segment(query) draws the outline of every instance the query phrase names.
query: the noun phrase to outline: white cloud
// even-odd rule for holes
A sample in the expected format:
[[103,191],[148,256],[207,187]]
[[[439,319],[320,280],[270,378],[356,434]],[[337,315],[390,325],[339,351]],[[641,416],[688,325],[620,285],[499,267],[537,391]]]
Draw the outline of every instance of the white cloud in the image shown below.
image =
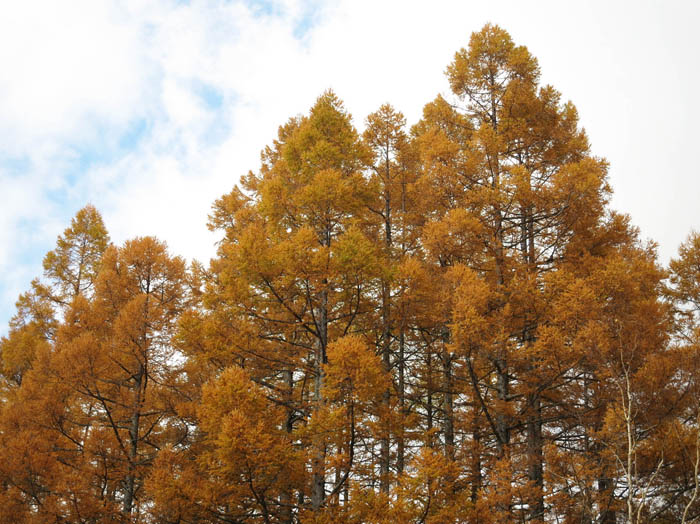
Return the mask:
[[108,121],[111,126],[123,126],[136,114],[145,109],[139,104],[150,80],[147,74],[147,67],[139,53],[140,36],[138,26],[130,25],[125,14],[113,4],[85,0],[68,3],[46,2],[18,2],[4,5],[0,25],[0,62],[3,68],[3,80],[0,84],[0,132],[4,140],[3,149],[20,155],[29,153],[38,140],[51,141],[66,139],[80,141],[92,139],[100,123]]
[[0,214],[0,327],[4,325],[15,297],[41,269],[40,260],[79,207],[90,201],[102,211],[115,241],[152,233],[167,241],[174,253],[205,259],[212,255],[214,238],[204,227],[212,201],[232,187],[240,175],[258,166],[260,149],[274,138],[278,126],[294,115],[306,111],[323,89],[334,88],[361,127],[365,116],[387,100],[407,115],[410,124],[420,117],[422,106],[447,87],[442,73],[458,48],[468,45],[469,34],[490,21],[501,25],[540,59],[544,81],[552,83],[577,105],[596,154],[609,158],[616,206],[630,213],[644,234],[660,241],[664,258],[668,258],[691,227],[700,224],[697,197],[700,181],[692,154],[699,135],[693,124],[700,116],[696,97],[699,75],[695,52],[700,46],[692,24],[700,8],[683,2],[629,6],[604,2],[582,3],[564,10],[559,2],[480,2],[444,1],[432,3],[349,0],[310,3],[299,0],[271,2],[160,2],[83,0],[72,2],[13,2],[0,6],[0,188],[4,202]]

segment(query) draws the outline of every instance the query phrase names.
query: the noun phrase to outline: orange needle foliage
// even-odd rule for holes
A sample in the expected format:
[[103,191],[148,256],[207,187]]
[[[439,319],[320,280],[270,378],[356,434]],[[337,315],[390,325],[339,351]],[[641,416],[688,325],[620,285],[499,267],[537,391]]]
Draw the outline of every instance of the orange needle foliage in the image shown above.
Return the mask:
[[209,269],[169,255],[164,244],[148,236],[112,246],[98,212],[91,205],[81,210],[44,261],[45,274],[17,302],[17,312],[0,344],[0,523],[239,523],[494,524],[511,522],[585,524],[698,522],[700,507],[700,236],[692,234],[666,270],[657,261],[654,245],[641,242],[629,219],[608,208],[607,162],[593,155],[574,106],[550,86],[541,86],[538,61],[498,26],[487,25],[456,53],[446,72],[451,92],[427,104],[419,121],[408,130],[403,115],[387,103],[368,116],[360,134],[339,98],[331,90],[321,95],[307,114],[290,119],[262,154],[260,167],[214,203],[209,226],[223,235]]

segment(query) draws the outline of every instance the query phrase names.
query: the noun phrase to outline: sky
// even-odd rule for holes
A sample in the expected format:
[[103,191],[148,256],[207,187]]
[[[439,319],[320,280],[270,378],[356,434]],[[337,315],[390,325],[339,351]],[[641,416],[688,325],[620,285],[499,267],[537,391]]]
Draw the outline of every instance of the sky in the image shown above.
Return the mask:
[[90,202],[100,210],[115,244],[136,236],[154,235],[167,242],[171,253],[206,262],[214,255],[217,237],[205,228],[212,201],[230,191],[241,175],[259,167],[259,151],[275,138],[278,126],[292,116],[305,113],[324,90],[333,88],[362,130],[365,117],[387,101],[406,115],[409,125],[419,120],[423,105],[449,89],[443,72],[457,50],[468,45],[469,35],[490,21],[507,30],[517,45],[525,45],[539,61],[543,83],[550,84],[575,104],[595,155],[609,160],[613,208],[629,214],[644,238],[658,242],[660,259],[666,264],[692,229],[700,229],[700,170],[697,156],[700,140],[700,31],[700,2],[689,1],[434,1],[330,0],[199,1],[75,0],[65,2],[24,0],[0,5],[0,323],[0,334],[6,333],[16,298],[42,270],[41,261],[78,210]]

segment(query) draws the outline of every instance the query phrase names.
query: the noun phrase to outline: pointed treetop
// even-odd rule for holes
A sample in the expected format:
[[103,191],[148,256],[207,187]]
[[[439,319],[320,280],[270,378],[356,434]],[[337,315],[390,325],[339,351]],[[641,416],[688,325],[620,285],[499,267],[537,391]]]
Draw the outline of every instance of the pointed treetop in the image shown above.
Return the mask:
[[44,274],[51,282],[53,288],[54,300],[60,303],[65,303],[75,296],[88,292],[92,289],[94,280],[99,270],[99,264],[103,253],[109,243],[109,236],[101,216],[97,209],[93,205],[89,204],[77,212],[70,225],[57,239],[56,248],[48,253],[43,260]]
[[462,49],[455,54],[454,61],[448,66],[446,73],[453,93],[467,99],[483,111],[492,111],[491,103],[497,102],[512,81],[521,81],[533,86],[538,83],[540,72],[537,60],[524,46],[515,46],[508,32],[496,25],[488,24],[480,31],[472,34],[468,49]]

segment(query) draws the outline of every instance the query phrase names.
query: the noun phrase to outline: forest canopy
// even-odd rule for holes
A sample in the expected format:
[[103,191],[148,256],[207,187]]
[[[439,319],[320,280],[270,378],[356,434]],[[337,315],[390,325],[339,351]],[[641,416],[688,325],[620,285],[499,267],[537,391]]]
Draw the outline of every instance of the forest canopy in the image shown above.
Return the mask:
[[209,267],[173,255],[162,241],[146,235],[114,246],[99,211],[90,205],[80,210],[44,260],[44,272],[19,299],[7,335],[0,340],[0,523],[414,523],[692,523],[700,520],[700,234],[691,233],[667,268],[658,261],[654,244],[642,241],[630,218],[609,208],[608,163],[592,153],[575,108],[553,86],[541,85],[538,61],[497,25],[485,25],[445,68],[450,91],[425,104],[422,118],[410,127],[400,111],[387,103],[366,117],[361,132],[334,91],[323,92],[306,114],[290,118],[261,154],[260,165],[213,204],[208,226],[222,236]]

